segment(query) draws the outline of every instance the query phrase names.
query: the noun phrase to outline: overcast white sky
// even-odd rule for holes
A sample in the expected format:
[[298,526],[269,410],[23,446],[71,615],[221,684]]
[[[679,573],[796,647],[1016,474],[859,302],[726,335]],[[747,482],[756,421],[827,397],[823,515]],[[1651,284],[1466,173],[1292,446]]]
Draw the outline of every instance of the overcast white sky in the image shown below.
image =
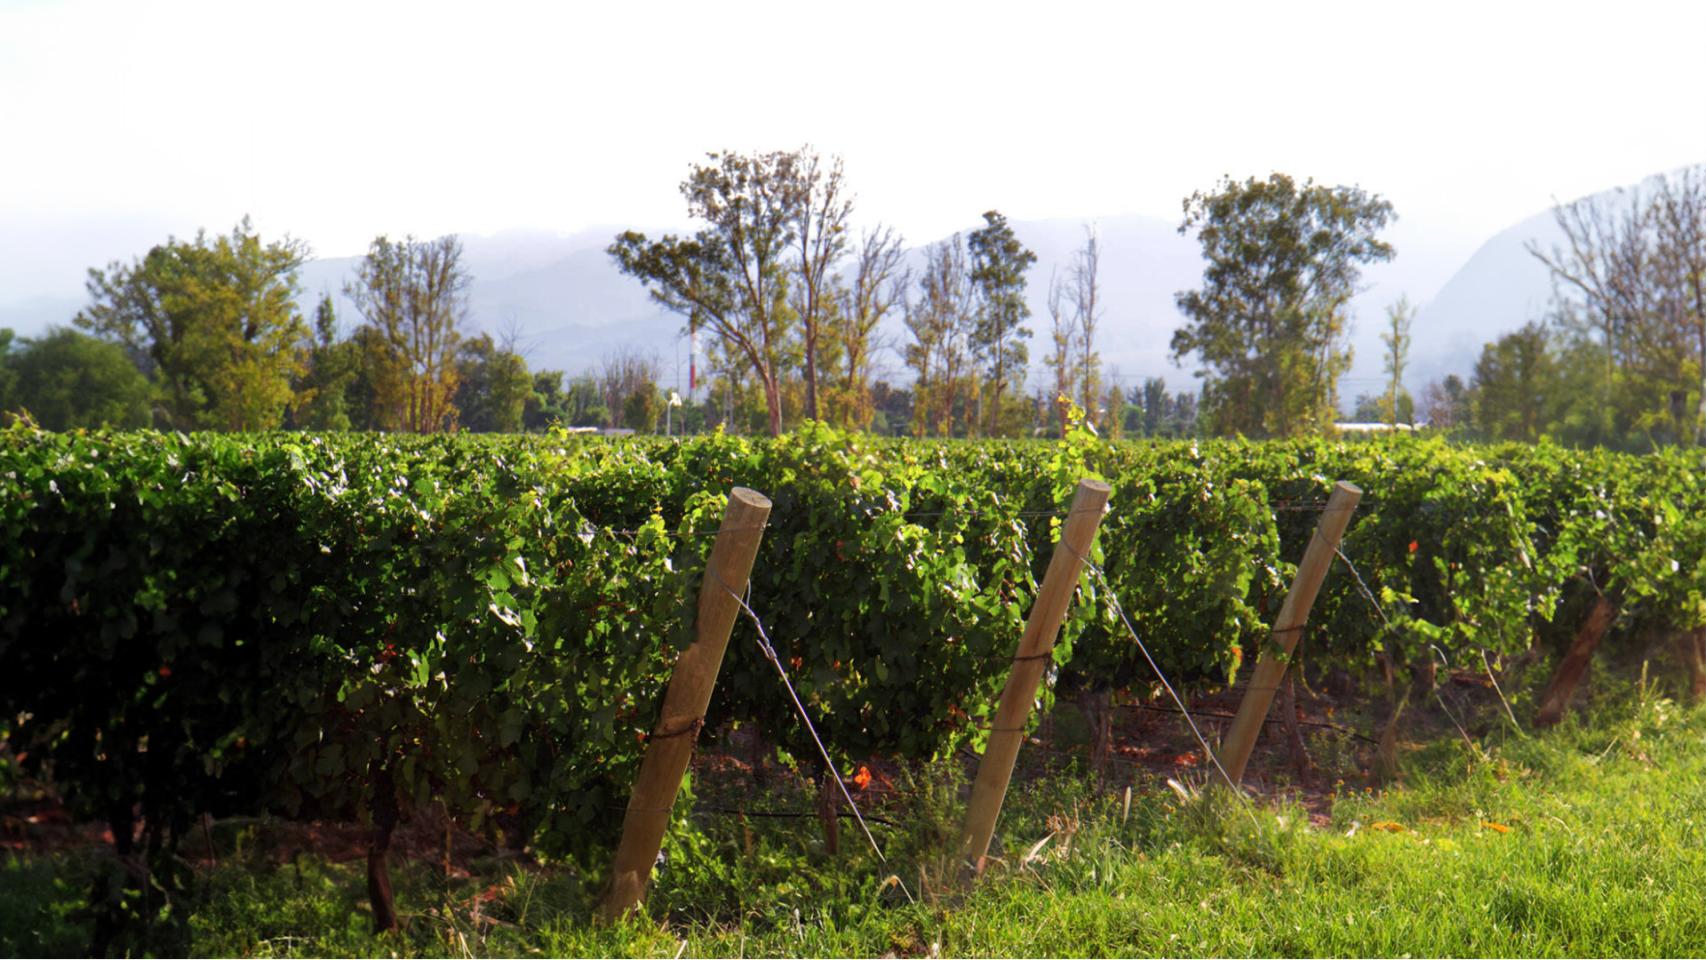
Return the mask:
[[1016,219],[1142,213],[1175,218],[1182,197],[1228,173],[1241,177],[1277,169],[1330,182],[1356,183],[1392,198],[1407,227],[1469,251],[1489,234],[1564,199],[1706,158],[1706,3],[1297,3],[806,3],[628,3],[96,2],[0,0],[0,237],[11,278],[54,239],[106,221],[224,229],[247,211],[265,233],[292,232],[324,256],[359,253],[375,233],[481,233],[522,226],[567,232],[591,226],[675,224],[684,216],[676,183],[704,150],[794,147],[806,141],[844,156],[863,219],[889,221],[917,242],[936,238],[996,206]]

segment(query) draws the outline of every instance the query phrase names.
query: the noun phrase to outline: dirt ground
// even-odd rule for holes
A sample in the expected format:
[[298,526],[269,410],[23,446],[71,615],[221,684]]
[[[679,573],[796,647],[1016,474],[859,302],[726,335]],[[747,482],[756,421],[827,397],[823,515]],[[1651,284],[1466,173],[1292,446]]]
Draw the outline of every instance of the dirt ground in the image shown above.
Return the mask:
[[[1103,790],[1165,790],[1168,779],[1193,787],[1220,776],[1171,700],[1161,697],[1112,704],[1106,754],[1097,774],[1090,724],[1077,704],[1063,699],[1035,730],[1021,753],[1014,786],[1072,768],[1100,776]],[[1299,690],[1295,716],[1309,762],[1300,764],[1276,701],[1246,773],[1244,786],[1259,794],[1300,804],[1318,823],[1327,821],[1335,794],[1378,784],[1372,773],[1382,715],[1363,696],[1343,702],[1327,693]],[[199,823],[181,842],[181,855],[204,866],[238,854],[286,862],[305,852],[337,862],[366,857],[369,832],[358,823],[233,818]],[[813,817],[809,786],[771,761],[752,762],[754,744],[737,734],[714,739],[693,761],[701,812],[711,815],[746,812],[756,816]],[[0,850],[31,854],[110,849],[113,837],[102,823],[76,822],[52,793],[24,783],[0,802]],[[452,875],[465,875],[493,858],[527,860],[526,853],[506,849],[495,828],[472,834],[431,809],[400,825],[392,849],[400,858],[433,863]],[[861,807],[878,817],[898,804],[895,764],[871,758],[848,785]],[[1216,748],[1237,710],[1239,690],[1191,700],[1188,707],[1203,737]],[[1442,733],[1443,716],[1429,704],[1410,706],[1404,718],[1406,740]],[[1445,678],[1441,694],[1463,707],[1485,696],[1486,678],[1467,675]],[[731,798],[750,798],[750,811],[721,806]],[[970,774],[976,759],[966,751],[961,758]],[[612,826],[620,822],[620,811],[612,811]]]

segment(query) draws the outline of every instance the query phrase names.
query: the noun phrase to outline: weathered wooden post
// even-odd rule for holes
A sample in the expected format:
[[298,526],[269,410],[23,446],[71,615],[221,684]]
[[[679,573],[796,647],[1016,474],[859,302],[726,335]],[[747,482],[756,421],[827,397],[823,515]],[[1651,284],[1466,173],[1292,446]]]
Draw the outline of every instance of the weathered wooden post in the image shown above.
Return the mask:
[[962,856],[981,874],[993,832],[1023,739],[1025,725],[1064,616],[1112,491],[1101,481],[1081,480],[1036,600],[1030,612],[994,720],[988,742],[974,781],[961,841]]
[[1287,658],[1295,649],[1316,596],[1342,540],[1344,532],[1362,494],[1359,488],[1347,482],[1338,482],[1335,486],[1318,523],[1272,631],[1272,643],[1284,651],[1284,657],[1272,655],[1266,648],[1260,652],[1251,680],[1220,753],[1220,764],[1233,783],[1241,783],[1253,746],[1267,718],[1272,702],[1287,669]]
[[694,640],[676,661],[657,724],[650,737],[623,822],[622,833],[614,862],[611,887],[599,913],[609,920],[641,905],[668,824],[669,816],[691,756],[739,608],[737,597],[729,592],[745,590],[772,503],[764,495],[739,486],[731,491],[725,513],[708,561],[699,596]]

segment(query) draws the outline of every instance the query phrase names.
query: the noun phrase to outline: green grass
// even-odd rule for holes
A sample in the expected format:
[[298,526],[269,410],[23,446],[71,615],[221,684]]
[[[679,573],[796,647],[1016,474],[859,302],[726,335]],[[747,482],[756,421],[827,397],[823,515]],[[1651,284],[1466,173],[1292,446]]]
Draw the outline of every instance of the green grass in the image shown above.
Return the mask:
[[[1706,712],[1634,692],[1592,717],[1533,738],[1494,732],[1473,751],[1459,738],[1423,743],[1406,757],[1404,786],[1378,793],[1344,790],[1322,824],[1297,807],[1243,807],[1218,790],[1187,799],[1166,788],[1137,792],[1127,814],[1120,788],[1099,794],[1067,771],[1016,790],[1003,814],[1006,860],[968,894],[942,879],[951,866],[941,852],[960,811],[952,779],[923,770],[894,828],[879,828],[893,865],[884,869],[843,830],[844,857],[826,858],[812,821],[744,825],[736,818],[716,818],[671,845],[646,918],[607,928],[588,923],[597,881],[572,870],[491,866],[473,879],[444,883],[424,864],[398,870],[398,904],[408,920],[405,932],[375,938],[370,932],[360,868],[309,859],[273,866],[233,862],[201,876],[187,931],[165,949],[199,955],[930,955],[1699,955],[1706,942]],[[76,914],[100,857],[11,858],[0,872],[0,953],[26,955],[84,951],[88,934]],[[1036,841],[1053,832],[1031,863],[1019,862]]]

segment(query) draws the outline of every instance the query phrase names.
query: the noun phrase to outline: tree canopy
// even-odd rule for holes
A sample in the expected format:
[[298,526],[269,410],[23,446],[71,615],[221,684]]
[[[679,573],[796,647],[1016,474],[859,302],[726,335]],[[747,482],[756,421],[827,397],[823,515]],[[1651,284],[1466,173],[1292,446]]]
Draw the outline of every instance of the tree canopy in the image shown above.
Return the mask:
[[1021,244],[1004,215],[992,209],[983,215],[985,226],[969,234],[966,242],[970,261],[969,279],[979,298],[977,319],[972,341],[976,356],[982,363],[990,386],[984,426],[990,435],[1012,434],[1019,418],[1011,408],[1011,399],[1022,391],[1029,356],[1025,342],[1033,333],[1025,323],[1032,315],[1025,295],[1027,285],[1026,272],[1036,261],[1036,255]]
[[1351,354],[1346,342],[1350,304],[1364,265],[1390,259],[1395,251],[1377,235],[1394,217],[1391,203],[1355,187],[1325,187],[1276,172],[1266,180],[1222,181],[1212,193],[1196,192],[1185,200],[1180,234],[1195,232],[1206,262],[1201,289],[1179,292],[1175,299],[1187,322],[1174,333],[1171,345],[1175,362],[1195,357],[1203,369],[1205,414],[1216,431],[1262,437],[1296,435],[1325,429],[1335,417],[1338,379],[1349,366]]
[[296,304],[298,270],[309,252],[306,244],[289,239],[264,243],[246,217],[229,234],[212,237],[201,231],[189,243],[170,238],[128,266],[114,262],[106,270],[90,269],[87,287],[92,302],[73,319],[76,327],[125,346],[152,379],[158,396],[156,410],[164,426],[180,429],[262,430],[278,427],[293,399],[292,380],[300,374],[310,331]]
[[[139,428],[151,425],[149,384],[120,346],[60,327],[38,338],[23,341],[22,347],[0,352],[0,382],[8,386],[0,395],[0,405],[28,414],[38,425],[53,430],[108,427]],[[11,338],[11,331],[0,331],[0,344]]]
[[373,401],[383,427],[430,434],[454,428],[456,415],[454,403],[458,372],[456,358],[466,314],[466,290],[472,279],[461,263],[462,248],[458,238],[452,235],[425,242],[409,237],[395,242],[384,236],[376,238],[345,292],[356,304],[373,336],[367,340],[366,360]]

